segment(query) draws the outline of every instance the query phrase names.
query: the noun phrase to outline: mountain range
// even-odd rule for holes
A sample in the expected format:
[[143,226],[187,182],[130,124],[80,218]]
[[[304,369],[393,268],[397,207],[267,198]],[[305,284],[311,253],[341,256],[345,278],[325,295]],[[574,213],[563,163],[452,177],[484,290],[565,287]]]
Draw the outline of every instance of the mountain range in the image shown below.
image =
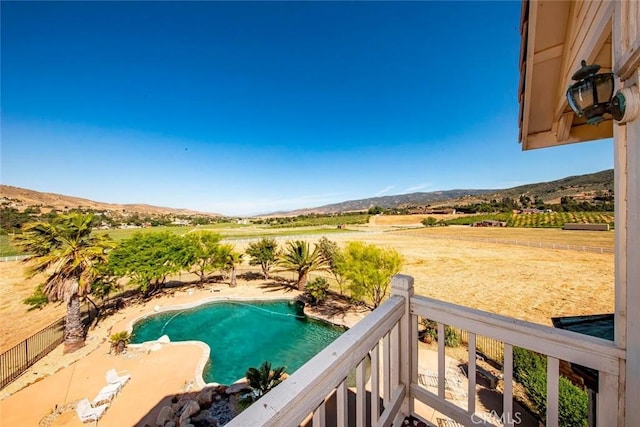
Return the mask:
[[[557,180],[523,185],[506,189],[456,189],[443,191],[425,192],[386,196],[347,201],[311,208],[288,211],[274,212],[266,216],[293,216],[305,214],[328,214],[368,210],[372,207],[395,208],[410,206],[421,206],[430,205],[434,207],[469,204],[505,198],[517,198],[523,194],[532,198],[539,197],[546,203],[559,203],[561,197],[570,196],[579,199],[588,199],[596,193],[614,191],[614,177],[613,168],[595,173],[567,177]],[[150,215],[159,214],[184,215],[201,215],[222,216],[221,214],[200,212],[192,210],[161,207],[143,204],[117,204],[98,202],[86,199],[52,193],[47,193],[0,184],[0,203],[21,209],[37,206],[43,208],[63,210],[75,208],[90,208],[96,210],[109,210]]]
[[586,198],[598,191],[606,192],[614,189],[614,175],[613,168],[594,173],[568,177],[552,181],[522,185],[506,189],[457,189],[444,191],[422,192],[376,197],[342,202],[313,208],[273,213],[269,216],[291,216],[307,214],[325,214],[360,211],[367,210],[372,207],[377,206],[389,209],[410,206],[419,206],[430,205],[434,207],[456,205],[462,205],[505,198],[517,198],[521,195],[526,195],[534,199],[537,195],[546,203],[559,203],[562,196],[570,196],[578,199]]

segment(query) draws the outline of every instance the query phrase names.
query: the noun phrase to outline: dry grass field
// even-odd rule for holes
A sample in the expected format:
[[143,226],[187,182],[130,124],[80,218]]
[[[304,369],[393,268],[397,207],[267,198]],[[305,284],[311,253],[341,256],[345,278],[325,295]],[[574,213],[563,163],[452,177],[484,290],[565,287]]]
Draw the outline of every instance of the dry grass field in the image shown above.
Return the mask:
[[22,301],[32,294],[38,283],[38,278],[25,279],[24,274],[24,264],[19,261],[0,262],[0,316],[2,320],[0,328],[0,353],[28,337],[33,333],[48,325],[63,316],[65,312],[65,306],[61,304],[52,304],[40,310],[27,311],[28,307]]
[[367,236],[367,242],[394,247],[405,256],[405,265],[402,272],[414,276],[417,294],[539,323],[551,325],[551,317],[612,312],[614,307],[614,258],[612,254],[599,254],[574,251],[533,248],[502,244],[411,237],[404,234],[387,233]]
[[[393,247],[403,254],[406,262],[401,272],[414,276],[417,294],[551,326],[551,317],[612,312],[614,308],[614,255],[607,254],[523,247],[515,245],[429,238],[432,233],[443,235],[449,233],[459,237],[490,237],[508,240],[547,241],[571,245],[583,245],[613,247],[613,232],[582,232],[542,229],[476,229],[464,227],[439,228],[396,231],[373,234],[364,233],[357,239],[382,246]],[[0,263],[0,315],[2,322],[0,337],[0,352],[65,314],[62,305],[53,305],[40,310],[28,312],[21,301],[30,294],[37,283],[36,279],[24,280],[22,263],[16,262]],[[355,239],[353,235],[334,234],[328,238],[341,243]],[[247,243],[237,243],[236,249],[242,251]]]
[[557,228],[516,228],[482,227],[450,226],[452,227],[435,227],[409,230],[405,232],[426,237],[459,237],[473,239],[487,239],[508,240],[522,242],[537,242],[576,246],[599,247],[610,249],[614,249],[614,231],[590,231],[564,230]]

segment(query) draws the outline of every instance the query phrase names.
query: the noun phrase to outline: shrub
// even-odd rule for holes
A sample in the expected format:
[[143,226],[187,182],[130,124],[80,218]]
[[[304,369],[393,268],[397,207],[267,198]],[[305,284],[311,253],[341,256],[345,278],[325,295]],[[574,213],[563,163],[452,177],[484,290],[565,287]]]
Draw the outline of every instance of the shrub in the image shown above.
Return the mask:
[[[546,413],[547,363],[546,357],[521,348],[513,348],[514,363],[514,377],[523,386],[528,397],[534,406],[532,409],[544,422]],[[559,377],[559,425],[570,427],[586,427],[588,423],[588,396],[586,391],[576,386],[564,377]]]
[[439,221],[435,218],[430,216],[422,220],[421,222],[424,226],[429,227],[435,226],[438,222]]
[[305,291],[305,295],[309,300],[310,305],[317,305],[325,301],[327,297],[329,287],[329,283],[324,277],[318,277],[313,280],[307,284]]
[[370,308],[374,309],[378,307],[386,296],[393,276],[399,272],[403,264],[403,257],[396,249],[379,247],[373,244],[355,241],[348,243],[345,249],[338,269],[343,277],[350,282],[349,286],[353,298],[365,302],[371,302]]
[[459,333],[454,329],[446,324],[445,329],[445,346],[452,347],[456,347],[460,346],[461,342],[461,338]]
[[[460,346],[461,342],[461,337],[459,333],[453,328],[445,324],[445,347],[456,347]],[[420,320],[422,325],[425,328],[423,332],[424,336],[429,337],[434,341],[437,341],[438,336],[437,327],[437,322],[424,318]]]
[[111,351],[115,351],[116,354],[120,354],[125,350],[131,339],[131,335],[126,331],[121,331],[111,335],[109,338],[111,345]]

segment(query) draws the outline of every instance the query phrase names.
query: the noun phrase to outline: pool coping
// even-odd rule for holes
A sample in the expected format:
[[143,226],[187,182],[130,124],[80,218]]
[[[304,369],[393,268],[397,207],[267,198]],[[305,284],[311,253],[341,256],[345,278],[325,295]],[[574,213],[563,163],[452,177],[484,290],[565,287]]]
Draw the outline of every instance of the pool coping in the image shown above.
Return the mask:
[[[273,296],[253,297],[231,296],[213,296],[182,304],[162,306],[156,305],[153,310],[142,314],[132,319],[127,324],[126,329],[131,335],[135,324],[151,316],[170,311],[186,310],[213,302],[226,301],[291,301],[296,299],[296,296]],[[165,346],[166,345],[194,345],[201,348],[202,354],[196,365],[194,378],[196,386],[200,389],[207,387],[216,387],[222,384],[215,382],[209,383],[205,382],[203,376],[204,370],[210,358],[211,350],[209,345],[199,340],[161,342],[159,339],[136,344],[129,344],[130,347],[143,350],[148,347],[148,351],[152,351],[155,345]],[[348,325],[341,323],[337,323],[317,315],[309,314],[305,312],[305,316],[314,319],[323,321],[332,325],[349,329]],[[242,381],[244,378],[239,378],[234,384]]]

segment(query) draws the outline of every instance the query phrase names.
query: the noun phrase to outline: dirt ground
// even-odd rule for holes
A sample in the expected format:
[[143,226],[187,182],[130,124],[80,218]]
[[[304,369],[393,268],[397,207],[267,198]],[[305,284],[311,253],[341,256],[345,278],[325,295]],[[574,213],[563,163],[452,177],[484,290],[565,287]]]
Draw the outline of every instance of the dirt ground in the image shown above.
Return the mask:
[[[610,254],[523,247],[514,245],[430,238],[431,233],[473,237],[488,234],[504,239],[525,239],[531,241],[549,241],[572,245],[588,244],[592,246],[613,247],[613,232],[563,232],[559,230],[533,229],[473,229],[465,226],[363,234],[359,240],[378,245],[396,248],[406,259],[401,272],[414,276],[417,294],[551,326],[551,317],[614,312],[614,255]],[[64,305],[50,305],[41,310],[28,312],[22,300],[30,295],[37,283],[37,279],[24,279],[23,264],[19,262],[2,262],[0,266],[0,316],[3,320],[0,332],[0,352],[5,350],[64,315]],[[340,244],[355,239],[353,235],[343,236],[336,234],[328,237]],[[238,244],[236,250],[243,250],[243,244]]]

